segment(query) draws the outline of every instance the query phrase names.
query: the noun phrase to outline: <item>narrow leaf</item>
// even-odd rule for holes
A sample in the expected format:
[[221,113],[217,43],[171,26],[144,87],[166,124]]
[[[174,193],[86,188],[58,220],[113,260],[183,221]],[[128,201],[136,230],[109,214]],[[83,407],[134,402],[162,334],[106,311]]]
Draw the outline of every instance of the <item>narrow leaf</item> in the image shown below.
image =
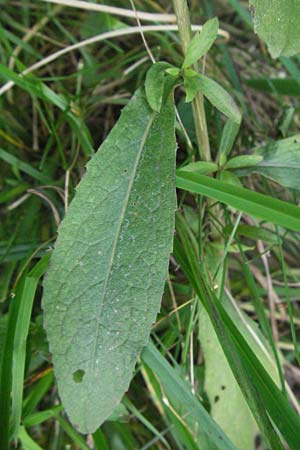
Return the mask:
[[187,68],[191,66],[207,53],[212,46],[217,37],[219,25],[218,17],[214,17],[206,22],[203,26],[201,32],[197,32],[194,36],[189,45],[187,49],[183,65],[182,68]]
[[155,319],[160,306],[172,243],[176,202],[175,195],[175,117],[173,101],[169,98],[159,114],[151,111],[143,93],[138,92],[123,111],[118,122],[95,156],[87,166],[87,173],[79,184],[75,198],[59,230],[59,237],[51,260],[49,273],[46,279],[43,302],[45,323],[53,358],[60,396],[71,420],[83,433],[92,432],[109,417],[128,388],[138,355],[148,340],[151,325]]
[[20,292],[21,299],[15,299],[19,304],[18,314],[16,324],[13,348],[12,373],[12,434],[14,438],[17,438],[18,433],[21,420],[22,410],[23,390],[25,370],[26,352],[26,343],[29,330],[31,314],[35,295],[39,280],[48,267],[50,255],[48,254],[42,258],[25,278],[24,284],[21,294]]
[[219,150],[219,161],[221,165],[223,165],[231,151],[233,147],[233,145],[238,133],[240,125],[235,122],[234,120],[230,119],[228,119],[223,129],[221,139]]
[[254,27],[256,32],[267,44],[272,57],[276,58],[280,56],[292,56],[300,52],[300,42],[299,38],[300,32],[300,0],[271,0],[250,0],[254,22]]
[[199,89],[203,94],[210,102],[214,106],[226,116],[231,119],[238,124],[241,122],[241,114],[236,104],[231,96],[227,92],[223,87],[213,80],[201,74],[197,74],[197,81]]

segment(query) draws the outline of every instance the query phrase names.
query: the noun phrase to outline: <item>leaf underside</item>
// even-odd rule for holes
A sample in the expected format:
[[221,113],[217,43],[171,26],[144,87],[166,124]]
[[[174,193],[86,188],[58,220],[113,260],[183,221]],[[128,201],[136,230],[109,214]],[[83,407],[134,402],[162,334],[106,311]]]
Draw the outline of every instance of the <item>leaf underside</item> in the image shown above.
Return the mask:
[[263,161],[252,170],[271,179],[288,188],[299,190],[300,156],[300,135],[296,135],[292,137],[274,142],[271,142],[266,146],[256,150],[256,154],[263,156]]
[[175,189],[175,118],[173,102],[171,98],[166,101],[159,115],[149,108],[143,92],[138,91],[123,111],[119,120],[102,146],[87,166],[87,172],[77,189],[77,193],[64,220],[59,229],[59,234],[44,287],[43,305],[45,326],[49,340],[60,395],[71,421],[84,433],[93,432],[113,411],[128,388],[139,353],[148,341],[150,330],[159,309],[168,267],[169,254],[172,248],[176,202]]
[[292,56],[299,52],[300,52],[300,42],[299,38],[300,30],[300,0],[250,0],[250,5],[251,5],[254,18],[254,27],[259,37],[265,41],[271,54],[275,58],[281,56]]

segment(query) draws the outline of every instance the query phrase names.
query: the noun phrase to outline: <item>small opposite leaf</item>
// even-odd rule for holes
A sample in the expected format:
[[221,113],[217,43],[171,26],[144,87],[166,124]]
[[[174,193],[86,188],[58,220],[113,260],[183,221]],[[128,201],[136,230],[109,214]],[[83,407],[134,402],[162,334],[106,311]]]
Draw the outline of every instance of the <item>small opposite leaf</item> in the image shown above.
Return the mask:
[[226,116],[238,125],[241,121],[241,114],[236,104],[231,96],[227,92],[223,87],[213,80],[201,74],[198,74],[197,77],[198,88],[203,94],[210,102],[214,106]]
[[185,166],[180,168],[181,171],[190,172],[196,172],[200,174],[207,175],[218,170],[218,165],[212,162],[202,161],[196,161],[198,162],[193,162]]
[[233,169],[245,167],[254,166],[260,163],[263,159],[263,157],[259,155],[240,155],[230,159],[227,163],[226,162],[225,169]]
[[239,130],[240,124],[238,124],[234,121],[232,119],[228,119],[223,129],[221,139],[219,150],[219,161],[220,165],[222,165],[226,163],[227,157],[230,153],[232,149]]
[[159,112],[161,108],[164,90],[167,74],[165,69],[177,69],[169,63],[163,61],[153,64],[147,73],[145,83],[145,87],[146,97],[149,104],[154,111]]
[[252,9],[254,20],[254,27],[256,32],[267,44],[272,57],[275,58],[281,56],[292,56],[300,52],[300,42],[299,38],[300,32],[300,0],[250,0],[250,5]]
[[175,190],[175,116],[173,100],[170,95],[162,107],[161,114],[157,114],[150,110],[144,94],[139,91],[124,109],[119,120],[99,150],[87,166],[87,172],[77,189],[77,193],[59,230],[59,236],[51,261],[48,276],[45,281],[43,304],[45,325],[49,339],[60,396],[71,420],[84,433],[93,432],[110,416],[128,388],[139,353],[148,341],[150,330],[158,312],[167,274],[169,257],[172,246],[176,203]]
[[219,25],[219,22],[217,16],[207,21],[203,26],[201,32],[197,32],[191,41],[187,49],[183,65],[182,67],[186,68],[191,66],[207,53],[213,44],[217,37]]
[[172,67],[170,68],[165,70],[165,72],[173,77],[178,77],[180,74],[180,69],[176,67]]
[[184,86],[186,94],[185,102],[188,103],[194,100],[194,99],[196,95],[199,90],[199,86],[196,77],[185,77],[184,80]]
[[237,176],[233,173],[229,171],[225,170],[226,171],[222,171],[220,175],[220,181],[221,181],[234,186],[243,187],[242,183],[241,182]]

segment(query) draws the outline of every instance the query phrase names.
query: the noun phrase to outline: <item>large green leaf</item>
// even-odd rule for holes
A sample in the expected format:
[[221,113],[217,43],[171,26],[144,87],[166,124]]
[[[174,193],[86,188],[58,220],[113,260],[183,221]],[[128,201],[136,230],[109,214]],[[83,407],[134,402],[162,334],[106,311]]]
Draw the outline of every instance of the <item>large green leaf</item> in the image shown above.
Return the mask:
[[138,92],[123,111],[118,122],[87,168],[87,173],[79,185],[76,196],[59,230],[59,236],[51,261],[49,273],[45,283],[43,303],[45,322],[53,358],[60,396],[71,420],[83,432],[93,432],[113,411],[129,385],[138,355],[148,340],[150,329],[159,309],[167,272],[169,256],[172,246],[176,202],[175,193],[175,117],[173,100],[169,97],[159,114],[151,111],[143,93]]
[[254,24],[255,30],[261,38],[267,43],[269,51],[274,58],[281,56],[291,56],[299,52],[300,52],[300,42],[299,38],[300,32],[300,0],[250,0],[250,5],[252,9],[252,13],[254,18]]
[[245,174],[251,172],[255,172],[271,179],[288,188],[299,190],[300,188],[299,182],[300,164],[300,135],[297,135],[290,138],[270,142],[266,146],[259,148],[255,151],[255,155],[263,157],[263,160],[258,164],[251,168],[240,173]]

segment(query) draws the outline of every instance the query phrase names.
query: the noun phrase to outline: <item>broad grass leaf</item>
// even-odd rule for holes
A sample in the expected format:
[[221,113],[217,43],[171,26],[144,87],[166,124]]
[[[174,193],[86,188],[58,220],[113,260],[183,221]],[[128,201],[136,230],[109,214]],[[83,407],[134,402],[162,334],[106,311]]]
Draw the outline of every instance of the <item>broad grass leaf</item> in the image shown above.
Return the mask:
[[59,392],[70,419],[83,433],[92,432],[109,417],[128,388],[138,355],[148,340],[151,326],[159,309],[168,267],[169,256],[172,246],[176,203],[175,190],[175,113],[171,95],[162,107],[161,114],[154,113],[149,107],[143,92],[139,91],[124,109],[118,122],[87,167],[87,172],[77,189],[77,193],[60,228],[57,243],[51,260],[49,273],[45,281],[43,303],[45,324],[52,354]]
[[246,402],[231,370],[207,313],[202,307],[199,320],[199,336],[205,359],[205,381],[204,388],[209,399],[211,407],[210,412],[213,418],[223,430],[233,443],[238,450],[254,450],[254,437],[257,427]]
[[[208,397],[210,404],[210,414],[230,439],[238,450],[254,450],[254,437],[257,431],[257,427],[255,421],[243,396],[240,388],[234,376],[226,358],[208,314],[202,304],[199,309],[199,335],[201,348],[204,356],[205,366],[204,389]],[[205,253],[206,265],[210,274],[215,274],[214,279],[215,286],[222,286],[222,280],[226,270],[226,265],[223,265],[217,273],[216,270],[224,250],[224,243],[217,246],[212,243],[205,246]],[[236,324],[241,322],[238,315],[232,307],[229,312],[230,316],[234,319]],[[222,295],[222,305],[231,306],[226,296]],[[245,328],[242,323],[242,333]],[[218,289],[218,296],[220,296],[220,289]]]
[[255,192],[248,189],[230,185],[213,178],[195,173],[184,172],[177,169],[176,185],[179,188],[214,198],[238,210],[270,222],[296,231],[300,231],[300,208],[293,204],[270,197],[266,195]]
[[183,65],[182,68],[187,68],[191,66],[195,63],[207,53],[212,46],[217,37],[219,25],[218,17],[214,17],[206,22],[203,26],[201,31],[196,33],[190,43],[187,49]]
[[267,43],[271,56],[274,58],[281,56],[292,56],[300,52],[300,42],[299,38],[300,30],[300,0],[271,0],[250,0],[250,5],[252,9],[255,30],[259,37]]
[[300,188],[299,182],[300,164],[300,134],[292,137],[268,143],[267,145],[256,150],[254,156],[258,156],[262,157],[262,161],[250,169],[248,171],[258,173],[288,188],[299,190]]

